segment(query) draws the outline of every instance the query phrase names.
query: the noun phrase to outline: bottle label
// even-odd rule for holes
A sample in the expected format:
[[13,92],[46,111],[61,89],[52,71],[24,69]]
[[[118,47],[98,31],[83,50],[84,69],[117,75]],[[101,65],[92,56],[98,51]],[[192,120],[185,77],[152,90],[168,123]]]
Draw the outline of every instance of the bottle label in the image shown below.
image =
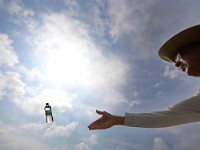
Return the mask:
[[50,111],[45,111],[47,117],[48,116],[52,116],[52,112]]

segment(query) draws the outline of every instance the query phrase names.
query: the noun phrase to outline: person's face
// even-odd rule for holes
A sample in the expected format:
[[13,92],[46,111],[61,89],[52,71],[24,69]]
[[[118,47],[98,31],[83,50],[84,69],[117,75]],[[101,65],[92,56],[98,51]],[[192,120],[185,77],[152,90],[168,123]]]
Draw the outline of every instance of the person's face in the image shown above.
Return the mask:
[[200,43],[195,43],[197,44],[193,44],[185,47],[181,49],[181,58],[175,62],[175,66],[179,68],[184,72],[185,72],[190,76],[200,76]]

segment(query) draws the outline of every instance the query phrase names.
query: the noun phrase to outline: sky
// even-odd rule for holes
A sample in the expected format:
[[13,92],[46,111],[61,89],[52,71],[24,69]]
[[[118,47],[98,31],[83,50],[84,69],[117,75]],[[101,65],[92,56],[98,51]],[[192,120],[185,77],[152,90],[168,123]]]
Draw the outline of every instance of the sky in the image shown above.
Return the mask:
[[[145,0],[141,1],[136,0],[35,0],[0,0],[0,111],[0,150],[7,150],[103,150],[177,150],[200,149],[199,139],[200,122],[159,129],[149,129],[120,126],[115,126],[107,130],[89,131],[87,127],[90,123],[100,117],[95,113],[96,109],[107,111],[112,114],[124,116],[125,112],[133,113],[157,111],[168,107],[193,95],[199,88],[199,78],[189,77],[175,68],[173,64],[165,62],[159,58],[158,51],[161,45],[175,34],[186,28],[200,23],[200,1],[196,0]],[[54,123],[46,124],[44,109],[46,102],[51,105],[54,119]]]

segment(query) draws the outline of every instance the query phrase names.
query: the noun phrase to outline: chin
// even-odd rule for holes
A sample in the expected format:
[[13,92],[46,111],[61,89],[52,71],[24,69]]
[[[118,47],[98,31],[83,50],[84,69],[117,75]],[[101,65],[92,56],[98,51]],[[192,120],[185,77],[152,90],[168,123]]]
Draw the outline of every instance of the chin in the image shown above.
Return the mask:
[[187,74],[188,76],[199,77],[200,77],[200,72],[196,73],[198,72],[189,72],[188,70]]
[[190,76],[196,77],[200,77],[200,71],[198,67],[194,66],[189,66],[187,69],[187,75]]

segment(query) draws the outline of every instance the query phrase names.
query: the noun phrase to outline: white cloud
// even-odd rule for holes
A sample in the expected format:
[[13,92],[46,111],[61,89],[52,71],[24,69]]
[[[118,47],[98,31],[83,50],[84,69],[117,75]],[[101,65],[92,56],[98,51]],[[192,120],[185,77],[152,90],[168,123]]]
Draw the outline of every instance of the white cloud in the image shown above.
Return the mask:
[[183,133],[182,131],[182,134],[176,136],[176,143],[173,147],[173,150],[185,150],[189,149],[198,150],[200,146],[199,140],[198,140],[200,137],[198,133],[199,129],[198,130],[194,130],[189,132],[185,132]]
[[76,96],[75,95],[71,95],[63,91],[59,90],[60,91],[49,89],[43,89],[41,92],[37,93],[32,93],[38,95],[34,95],[25,97],[23,98],[25,99],[16,101],[16,103],[20,108],[24,110],[25,113],[30,114],[40,114],[44,115],[44,107],[46,103],[48,103],[50,104],[52,108],[53,114],[59,112],[72,111],[73,109],[73,100]]
[[[126,40],[128,44],[124,45],[129,46],[127,51],[129,51],[129,55],[131,55],[131,59],[134,60],[150,60],[150,59],[153,55],[157,55],[154,50],[158,49],[155,41],[160,41],[155,39],[154,29],[157,28],[159,29],[159,25],[155,24],[154,19],[155,13],[151,10],[154,10],[158,2],[157,0],[150,1],[144,0],[146,1],[140,1],[122,0],[124,1],[118,0],[109,0],[107,5],[109,9],[107,9],[109,21],[108,25],[109,31],[108,31],[111,37],[114,42],[118,43],[117,41],[118,39],[120,44],[122,40]],[[124,50],[123,48],[122,51]]]
[[28,130],[27,131],[35,133],[36,132],[42,131],[44,128],[45,127],[44,124],[34,123],[30,123],[26,124],[21,125],[21,127],[20,128],[24,130]]
[[105,34],[108,27],[108,22],[109,24],[107,16],[105,9],[106,9],[106,2],[105,0],[101,1],[103,0],[96,0],[96,2],[94,6],[93,7],[93,11],[95,27],[97,34],[102,37]]
[[98,91],[97,93],[101,95],[106,103],[109,104],[116,105],[114,104],[119,104],[125,102],[126,102],[126,100],[124,96],[120,91],[120,90],[127,81],[127,77],[126,76],[128,72],[129,68],[127,64],[120,60],[119,58],[110,56],[112,57],[108,58],[110,57],[100,57],[100,60],[96,62],[94,61],[91,66],[91,75],[89,83],[89,87],[90,87],[94,90]]
[[0,149],[5,150],[25,150],[23,149],[33,150],[37,149],[38,150],[51,150],[51,147],[47,147],[49,146],[43,143],[38,140],[36,140],[33,138],[29,138],[21,135],[16,128],[17,127],[13,127],[2,124],[0,124]]
[[[41,62],[40,68],[33,68],[32,70],[28,70],[22,66],[18,66],[18,72],[13,79],[9,77],[13,84],[4,85],[8,83],[8,82],[3,81],[1,88],[3,90],[7,87],[14,89],[13,96],[17,96],[13,99],[19,108],[23,109],[27,114],[44,114],[43,109],[46,102],[49,102],[52,107],[54,112],[61,112],[73,110],[72,100],[76,97],[67,93],[60,91],[56,91],[49,89],[44,90],[39,86],[36,88],[24,84],[20,78],[19,73],[28,79],[39,81],[49,82],[46,72],[49,65],[51,67],[49,62],[50,54],[55,54],[60,51],[64,52],[63,59],[66,55],[66,60],[70,60],[73,51],[74,56],[68,64],[61,64],[61,66],[55,66],[55,68],[60,68],[56,74],[56,78],[58,79],[66,85],[69,83],[77,86],[82,86],[89,89],[98,94],[100,94],[103,101],[109,104],[119,104],[126,101],[123,95],[120,91],[121,86],[125,85],[126,79],[126,75],[128,71],[128,65],[121,59],[111,54],[106,56],[92,42],[89,37],[89,31],[88,27],[80,22],[62,14],[52,14],[54,13],[42,16],[44,25],[40,25],[40,28],[35,29],[33,34],[29,40],[35,44],[36,52],[38,53],[38,57]],[[15,65],[18,61],[16,55],[10,55],[10,57],[6,56],[3,58],[9,58],[9,61],[2,62],[11,65]],[[4,41],[7,41],[7,47],[11,50],[10,46],[12,42],[6,35],[2,35]],[[74,63],[80,60],[81,57],[84,60],[75,65]],[[55,59],[55,55],[51,55]],[[57,58],[58,62],[61,58]],[[1,74],[5,79],[5,75]],[[0,59],[0,64],[3,59]],[[3,91],[0,95],[2,97]],[[13,85],[12,87],[8,85]],[[74,70],[74,74],[72,74]]]
[[[128,33],[135,30],[135,28],[132,23],[132,22],[136,20],[130,18],[133,12],[134,8],[132,9],[128,9],[130,5],[125,1],[113,1],[111,0],[110,3],[109,12],[108,10],[110,17],[110,34],[112,37],[112,38],[116,40],[117,39],[124,34]],[[133,21],[131,21],[132,19]]]
[[61,14],[57,13],[53,13],[46,15],[42,15],[43,23],[38,29],[34,31],[33,35],[30,40],[32,44],[36,47],[36,51],[41,61],[42,66],[46,66],[41,70],[43,73],[49,81],[49,82],[53,82],[66,85],[67,86],[72,86],[74,85],[89,88],[90,90],[101,91],[101,94],[105,95],[104,100],[105,102],[118,104],[125,101],[124,97],[120,91],[121,86],[125,84],[126,80],[126,76],[129,70],[128,64],[118,57],[114,56],[112,53],[105,55],[100,50],[91,40],[89,36],[90,32],[89,28],[84,24],[66,15]]
[[44,131],[44,137],[69,137],[76,128],[78,124],[77,122],[71,122],[70,124],[66,124],[66,126],[61,126],[52,124],[51,126]]
[[67,8],[67,13],[71,15],[72,16],[77,16],[79,11],[79,7],[76,0],[64,0],[64,3],[68,9]]
[[34,12],[30,9],[29,9],[24,6],[22,1],[20,0],[13,0],[15,1],[10,1],[7,3],[5,3],[5,9],[12,15],[20,16],[24,17],[33,16],[34,14]]
[[0,66],[4,65],[13,66],[18,63],[18,58],[13,49],[12,45],[12,41],[7,34],[0,33],[0,43],[1,41],[0,48]]
[[44,107],[47,102],[52,106],[53,112],[54,113],[60,112],[71,111],[73,110],[73,101],[76,97],[77,96],[73,94],[69,94],[63,91],[59,90],[46,89],[38,88],[31,89],[31,87],[28,87],[21,79],[21,77],[19,73],[15,72],[6,72],[4,73],[0,72],[0,99],[7,98],[12,101],[27,114],[40,114],[44,115]]
[[192,123],[194,124],[189,124],[181,126],[174,127],[170,128],[163,129],[165,132],[166,130],[168,134],[169,132],[170,137],[173,137],[173,142],[175,144],[170,146],[172,150],[186,150],[190,149],[194,150],[198,150],[200,146],[199,140],[200,138],[199,132],[198,131],[200,130],[199,125],[199,123]]
[[131,109],[133,107],[135,107],[135,105],[140,105],[142,103],[138,100],[133,100],[129,102],[128,103],[128,108]]
[[154,140],[153,150],[169,150],[168,146],[167,145],[164,140],[160,137],[155,137]]
[[40,80],[44,80],[44,78],[39,69],[40,68],[33,68],[29,69],[25,67],[22,65],[21,65],[17,67],[17,71],[25,78],[27,79],[27,81],[35,80],[39,81]]
[[43,24],[39,24],[40,28],[36,27],[38,30],[34,31],[33,34],[32,39],[29,39],[31,43],[35,44],[36,47],[38,51],[43,52],[45,53],[49,51],[53,51],[58,50],[56,51],[63,50],[67,51],[74,50],[78,50],[81,52],[85,52],[85,51],[88,47],[89,46],[87,42],[88,36],[87,26],[83,24],[79,21],[72,18],[61,13],[49,13],[51,14],[46,14],[41,16],[43,21],[42,20]]
[[[57,125],[54,123],[50,124],[42,123],[32,123],[22,124],[19,128],[26,132],[37,135],[38,133],[43,135],[44,138],[48,137],[51,138],[64,137],[68,137],[74,132],[78,125],[78,124],[79,123],[74,121],[70,123],[65,125],[66,126],[61,125]],[[91,142],[95,143],[95,137],[91,138],[93,139],[90,138]]]
[[[10,15],[9,17],[9,21],[18,25],[29,28],[31,30],[36,26],[35,21],[31,19],[35,14],[35,12],[31,9],[25,6],[22,0],[11,0],[7,1],[2,1],[0,4],[0,8]],[[16,32],[14,33],[19,35],[23,33],[21,33],[17,31],[15,31]]]
[[20,76],[18,73],[14,72],[6,72],[4,73],[0,72],[0,94],[1,92],[0,97],[1,100],[4,97],[6,97],[10,99],[11,100],[15,101],[15,100],[20,98],[21,97],[22,97],[25,92],[25,88],[24,90],[25,84],[21,81]]
[[21,74],[17,72],[6,71],[2,72],[0,70],[0,100],[7,99],[13,102],[26,113],[29,114],[44,114],[44,109],[45,103],[49,102],[54,110],[54,113],[59,112],[69,111],[73,110],[72,99],[76,97],[75,95],[69,95],[69,94],[62,91],[56,91],[49,89],[43,89],[42,87],[38,86],[37,87],[29,86],[23,81],[22,82],[22,78],[21,73],[24,77],[25,74],[29,76],[30,77],[26,79],[37,79],[35,76],[39,73],[38,70],[35,70],[29,71],[22,67],[17,67],[17,69]]
[[178,70],[173,68],[168,65],[166,65],[164,73],[164,77],[171,79],[175,79],[179,74],[179,71]]
[[[110,34],[113,39],[116,40],[125,34],[134,33],[132,32],[137,33],[144,29],[145,28],[149,18],[149,13],[146,13],[146,12],[150,7],[151,5],[155,3],[155,1],[138,1],[122,0],[124,1],[118,0],[109,0],[109,4],[108,13],[110,20]],[[135,39],[137,38],[136,36]]]
[[87,144],[82,142],[83,143],[80,143],[76,145],[75,146],[75,150],[91,150],[91,149]]
[[96,134],[92,134],[88,139],[87,142],[91,144],[92,145],[94,145],[98,143],[98,136]]

